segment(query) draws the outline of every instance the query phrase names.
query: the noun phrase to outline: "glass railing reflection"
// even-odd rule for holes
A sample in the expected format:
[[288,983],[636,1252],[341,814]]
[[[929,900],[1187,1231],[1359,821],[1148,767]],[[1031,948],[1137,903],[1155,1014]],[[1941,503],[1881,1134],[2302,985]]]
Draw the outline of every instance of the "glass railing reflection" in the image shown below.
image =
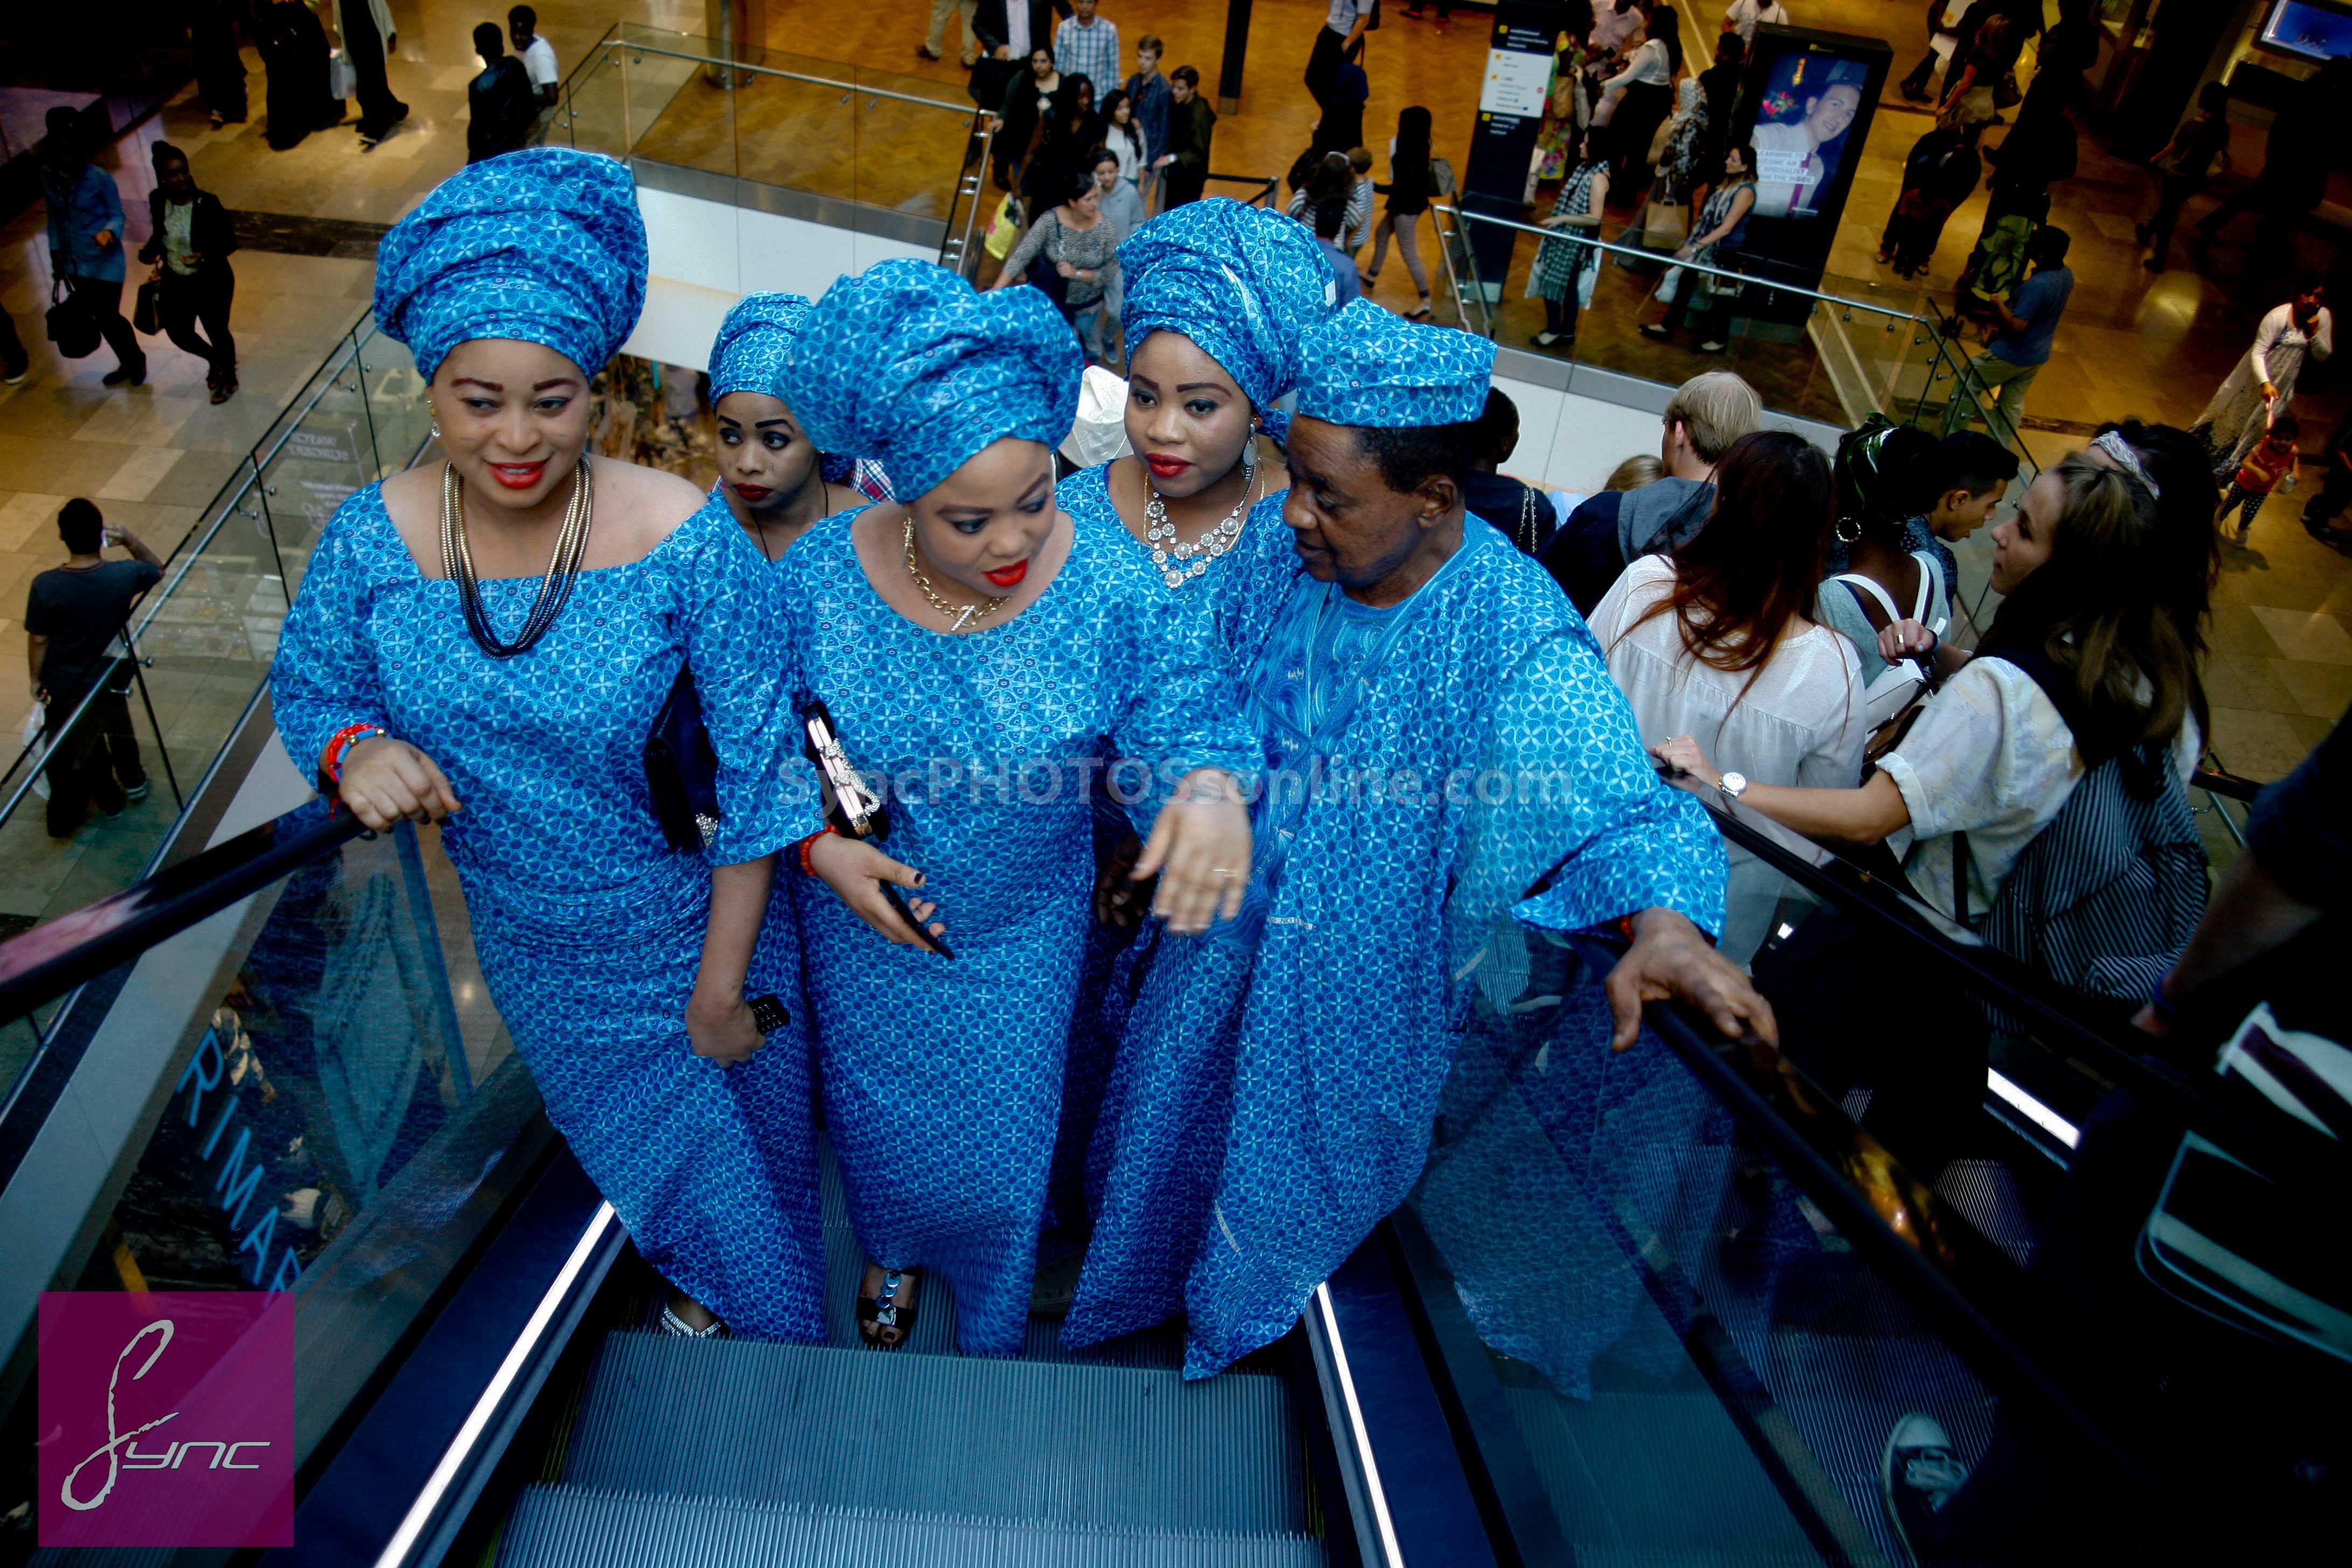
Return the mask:
[[1901,1562],[1878,1501],[1878,1446],[1897,1417],[1916,1409],[1934,1414],[1975,1453],[1990,1441],[1990,1388],[1855,1242],[1867,1213],[1937,1274],[1961,1279],[2015,1270],[1782,1058],[1734,1046],[1753,1094],[1855,1203],[1842,1223],[1790,1173],[1788,1152],[1762,1139],[1653,1031],[1615,1053],[1601,978],[1612,954],[1580,942],[1506,924],[1496,931],[1473,973],[1474,999],[1445,1087],[1429,1164],[1410,1205],[1478,1336],[1552,1510],[1577,1552],[1740,1563]]
[[[238,725],[267,674],[281,624],[317,538],[344,497],[409,462],[425,437],[422,391],[407,353],[364,321],[347,332],[164,561],[162,581],[133,608],[110,671],[70,712],[50,709],[0,781],[0,914],[19,926],[48,920],[128,886],[144,875],[171,840],[187,799]],[[147,788],[139,799],[112,799],[143,773]],[[0,1052],[0,1092],[15,1078]]]

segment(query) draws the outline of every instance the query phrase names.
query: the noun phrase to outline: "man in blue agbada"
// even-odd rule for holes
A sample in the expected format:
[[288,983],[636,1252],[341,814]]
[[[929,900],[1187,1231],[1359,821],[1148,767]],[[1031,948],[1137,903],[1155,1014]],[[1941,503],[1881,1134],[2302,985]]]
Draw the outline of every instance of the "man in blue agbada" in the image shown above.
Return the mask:
[[[1255,648],[1247,696],[1271,768],[1254,823],[1255,857],[1244,915],[1188,952],[1245,951],[1254,959],[1245,993],[1223,1005],[1213,964],[1202,992],[1155,979],[1139,1000],[1118,1067],[1122,1081],[1165,1079],[1129,1054],[1191,1057],[1198,1093],[1123,1100],[1114,1108],[1096,1248],[1130,1261],[1150,1248],[1186,1259],[1187,1375],[1209,1375],[1287,1331],[1311,1293],[1409,1192],[1424,1162],[1433,1118],[1486,933],[1543,882],[1550,917],[1572,930],[1622,926],[1633,941],[1609,983],[1620,1047],[1634,1039],[1643,1000],[1685,997],[1726,1029],[1771,1033],[1769,1008],[1707,940],[1721,921],[1725,856],[1702,808],[1658,780],[1592,637],[1548,576],[1492,528],[1466,520],[1459,478],[1472,463],[1494,348],[1472,334],[1416,325],[1359,301],[1311,338],[1288,439],[1288,523],[1298,569]],[[1082,1281],[1074,1322],[1123,1332],[1173,1309],[1126,1272]]]

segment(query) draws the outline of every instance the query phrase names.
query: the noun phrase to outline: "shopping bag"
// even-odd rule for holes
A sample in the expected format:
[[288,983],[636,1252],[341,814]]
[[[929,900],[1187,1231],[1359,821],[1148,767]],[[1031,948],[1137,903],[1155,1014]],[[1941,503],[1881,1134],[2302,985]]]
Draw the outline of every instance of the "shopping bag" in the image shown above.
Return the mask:
[[151,336],[158,335],[163,331],[160,321],[160,297],[162,287],[159,279],[152,278],[141,283],[136,291],[131,322],[138,332]]
[[984,247],[988,254],[1001,261],[1008,255],[1017,242],[1021,228],[1018,202],[1014,197],[1008,195],[1003,199],[984,237]]
[[69,280],[62,277],[53,279],[52,302],[45,315],[46,334],[63,358],[83,358],[95,351],[100,341],[100,328]]
[[1685,208],[1678,203],[1652,200],[1645,206],[1642,243],[1644,248],[1658,250],[1677,250],[1688,239],[1688,225]]
[[1591,307],[1600,269],[1601,253],[1596,249],[1588,249],[1586,259],[1576,279],[1575,284],[1580,310],[1589,310]]
[[1685,268],[1680,266],[1675,266],[1669,268],[1661,279],[1654,297],[1660,304],[1671,304],[1675,299],[1685,276]]
[[337,48],[330,52],[328,92],[330,99],[339,102],[349,99],[356,90],[355,69],[342,49]]
[[47,750],[45,741],[46,710],[37,702],[27,714],[22,729],[22,744],[29,753],[26,759],[33,770],[32,787],[37,797],[47,800],[51,793],[48,776],[42,765]]

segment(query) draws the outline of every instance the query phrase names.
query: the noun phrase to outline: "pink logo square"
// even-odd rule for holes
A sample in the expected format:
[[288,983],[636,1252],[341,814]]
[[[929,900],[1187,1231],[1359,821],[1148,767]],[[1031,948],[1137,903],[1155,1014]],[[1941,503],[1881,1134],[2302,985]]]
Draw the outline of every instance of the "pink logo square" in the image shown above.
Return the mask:
[[293,1545],[293,1310],[287,1294],[257,1292],[43,1292],[38,1302],[38,1541],[42,1547],[289,1547]]

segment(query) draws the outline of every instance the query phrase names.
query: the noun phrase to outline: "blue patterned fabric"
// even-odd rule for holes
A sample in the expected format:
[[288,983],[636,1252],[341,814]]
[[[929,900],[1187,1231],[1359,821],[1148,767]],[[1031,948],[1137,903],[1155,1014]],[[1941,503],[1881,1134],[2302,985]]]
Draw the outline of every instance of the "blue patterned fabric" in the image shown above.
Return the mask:
[[[327,528],[285,625],[270,679],[278,729],[299,770],[310,775],[331,733],[354,721],[381,724],[437,762],[464,807],[441,827],[441,842],[459,873],[485,978],[557,1126],[653,1267],[746,1336],[821,1340],[823,1258],[810,1128],[805,1009],[787,976],[798,963],[770,942],[754,966],[754,981],[781,991],[793,1019],[746,1064],[730,1069],[693,1054],[682,1020],[699,961],[709,896],[709,864],[668,850],[650,811],[642,743],[682,664],[691,667],[718,756],[725,821],[711,855],[722,864],[756,858],[791,841],[814,810],[806,768],[788,747],[790,684],[780,584],[721,503],[708,502],[637,563],[582,573],[564,613],[531,650],[502,661],[485,656],[467,633],[454,583],[420,573],[373,485],[348,499]],[[480,584],[493,626],[511,636],[540,587],[537,575]]]
[[540,343],[562,353],[591,375],[601,370],[634,330],[644,303],[648,250],[631,174],[611,157],[551,147],[525,150],[469,165],[441,183],[384,237],[378,249],[374,311],[379,329],[412,348],[419,374],[429,383],[447,353],[461,342],[496,337]]
[[1366,300],[1352,300],[1302,347],[1306,370],[1297,398],[1297,414],[1337,425],[1389,428],[1405,428],[1474,422],[1484,411],[1495,357],[1494,342],[1468,331],[1408,321]]
[[923,871],[958,956],[952,961],[883,940],[819,884],[795,878],[828,1131],[838,1154],[852,1220],[869,1258],[887,1266],[934,1268],[953,1289],[961,1345],[969,1353],[1013,1354],[1022,1343],[1094,878],[1089,775],[1106,756],[1157,775],[1134,809],[1147,821],[1170,782],[1194,766],[1254,775],[1255,744],[1198,626],[1163,595],[1146,598],[1130,560],[1097,530],[1074,526],[1069,556],[1044,594],[1013,619],[969,635],[949,636],[909,622],[880,599],[856,559],[850,512],[823,521],[783,556],[780,574],[790,606],[786,645],[803,648],[808,692],[827,702],[852,763],[891,791],[889,854]]
[[713,402],[736,390],[761,393],[788,403],[788,356],[813,306],[805,296],[782,292],[758,292],[744,296],[728,313],[714,342],[709,364],[709,392]]
[[1038,289],[1010,289],[980,295],[964,279],[931,263],[901,258],[881,262],[829,288],[811,314],[791,357],[792,406],[805,432],[821,451],[856,453],[883,464],[899,498],[919,499],[986,447],[1008,436],[1056,447],[1074,424],[1084,361],[1074,334],[1050,300]]
[[1186,336],[1227,371],[1245,396],[1261,411],[1297,385],[1302,373],[1302,345],[1308,335],[1338,312],[1338,289],[1329,264],[1309,228],[1280,214],[1225,198],[1205,198],[1176,206],[1143,226],[1118,247],[1125,293],[1122,322],[1129,360],[1147,336],[1163,329]]
[[[1057,486],[1057,501],[1079,530],[1101,538],[1106,554],[1136,579],[1132,591],[1144,597],[1164,595],[1178,611],[1206,621],[1206,640],[1223,671],[1239,690],[1258,641],[1298,567],[1290,529],[1282,521],[1283,491],[1264,497],[1252,508],[1235,545],[1200,577],[1171,587],[1150,550],[1122,522],[1108,494],[1111,464],[1073,472]],[[1070,1225],[1093,1207],[1086,1173],[1102,1096],[1156,932],[1150,923],[1132,932],[1088,921],[1078,1005],[1072,1024],[1052,1187],[1052,1215],[1056,1225]],[[1097,858],[1136,829],[1099,787],[1096,793]]]
[[1286,1331],[1311,1291],[1412,1187],[1486,935],[1540,876],[1554,871],[1562,908],[1591,927],[1653,905],[1677,909],[1711,931],[1720,924],[1725,855],[1702,807],[1658,781],[1593,639],[1546,574],[1491,529],[1470,528],[1454,557],[1402,606],[1371,610],[1333,585],[1295,574],[1257,653],[1248,700],[1274,770],[1256,813],[1250,902],[1242,919],[1192,943],[1160,942],[1121,1044],[1090,1163],[1100,1195],[1096,1232],[1063,1342],[1089,1343],[1188,1313],[1187,1375],[1209,1375]]

